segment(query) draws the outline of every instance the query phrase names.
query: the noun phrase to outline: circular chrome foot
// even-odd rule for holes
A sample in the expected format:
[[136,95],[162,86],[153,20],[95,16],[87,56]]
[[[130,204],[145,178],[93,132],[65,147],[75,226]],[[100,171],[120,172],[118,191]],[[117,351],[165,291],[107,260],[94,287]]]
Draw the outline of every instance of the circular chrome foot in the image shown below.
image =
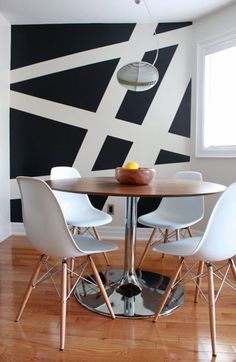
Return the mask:
[[[152,316],[154,316],[158,305],[169,281],[168,277],[155,273],[137,270],[136,277],[139,287],[133,284],[131,289],[130,284],[125,284],[123,278],[123,270],[111,269],[104,273],[100,273],[110,301],[116,317],[121,318],[146,318]],[[90,282],[82,281],[84,282],[79,283],[75,289],[75,296],[78,302],[90,310],[95,312],[109,316],[110,314],[98,288],[98,287]],[[183,288],[178,286],[173,289],[162,311],[161,315],[166,315],[174,311],[182,305],[184,301],[184,292]],[[139,292],[137,295],[131,295],[134,292]],[[126,295],[131,291],[130,296]],[[120,293],[120,287],[122,292]]]

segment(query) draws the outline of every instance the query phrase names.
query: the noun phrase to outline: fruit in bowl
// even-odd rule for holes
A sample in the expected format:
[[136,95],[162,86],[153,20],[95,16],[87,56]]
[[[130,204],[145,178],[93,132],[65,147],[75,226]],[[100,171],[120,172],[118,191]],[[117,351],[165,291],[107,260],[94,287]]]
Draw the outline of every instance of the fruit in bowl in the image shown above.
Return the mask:
[[139,167],[138,163],[133,161],[131,162],[129,162],[124,165],[124,168],[129,169],[138,169]]
[[115,176],[118,181],[122,184],[133,185],[149,185],[154,178],[155,174],[155,169],[151,168],[141,167],[139,167],[138,163],[133,161],[127,163],[122,167],[117,167],[115,170]]

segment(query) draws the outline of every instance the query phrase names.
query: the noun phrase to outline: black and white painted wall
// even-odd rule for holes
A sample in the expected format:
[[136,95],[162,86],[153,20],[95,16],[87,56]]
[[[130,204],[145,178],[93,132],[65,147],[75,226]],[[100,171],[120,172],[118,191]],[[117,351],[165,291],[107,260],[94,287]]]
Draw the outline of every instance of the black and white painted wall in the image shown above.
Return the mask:
[[[102,175],[114,175],[114,168],[134,159],[142,166],[155,167],[158,174],[162,176],[172,175],[176,170],[189,168],[190,155],[191,67],[192,28],[191,23],[167,23],[155,25],[151,24],[68,24],[46,25],[12,25],[11,52],[11,90],[10,133],[11,222],[21,222],[21,217],[19,193],[15,178],[19,175],[40,176],[47,177],[52,166],[65,165],[76,167],[83,176]],[[156,63],[160,76],[158,84],[147,92],[129,92],[119,85],[116,79],[116,74],[119,68],[129,62],[143,59],[152,62],[155,58],[157,46],[160,50]],[[115,204],[114,226],[123,225],[123,212],[124,202],[117,198],[93,198],[94,205],[106,210],[106,203]],[[158,200],[139,200],[139,214],[146,212],[158,205]]]

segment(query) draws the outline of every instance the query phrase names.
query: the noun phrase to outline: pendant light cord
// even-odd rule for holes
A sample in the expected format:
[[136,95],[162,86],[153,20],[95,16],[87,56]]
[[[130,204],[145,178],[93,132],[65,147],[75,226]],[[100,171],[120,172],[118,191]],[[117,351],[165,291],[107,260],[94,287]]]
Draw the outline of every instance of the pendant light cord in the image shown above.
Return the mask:
[[[146,0],[142,0],[143,1],[148,14],[150,19],[151,23],[154,23],[151,13],[147,4]],[[153,65],[155,65],[156,62],[158,57],[159,51],[159,49],[156,49],[156,55],[154,60],[152,64]],[[135,0],[136,4],[140,4],[141,0],[140,0]],[[157,35],[156,30],[156,28],[153,35],[154,36],[156,36]]]

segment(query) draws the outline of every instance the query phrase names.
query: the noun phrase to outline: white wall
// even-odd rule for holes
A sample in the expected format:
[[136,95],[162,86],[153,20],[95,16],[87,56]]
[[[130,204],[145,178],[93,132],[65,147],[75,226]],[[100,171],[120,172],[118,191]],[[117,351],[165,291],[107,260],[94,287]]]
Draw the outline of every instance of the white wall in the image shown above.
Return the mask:
[[[193,25],[193,65],[192,110],[192,148],[191,169],[195,169],[201,171],[206,181],[211,181],[223,184],[227,186],[236,180],[236,162],[235,158],[196,158],[194,153],[195,141],[196,113],[196,86],[197,54],[196,49],[198,42],[213,38],[216,36],[226,34],[231,31],[236,29],[236,4],[234,4],[216,13],[197,21]],[[205,196],[206,206],[206,216],[203,222],[199,224],[199,228],[204,228],[211,211],[218,197],[219,196]]]
[[10,195],[9,172],[9,95],[10,73],[10,26],[8,22],[0,15],[0,83],[0,143],[1,147],[0,158],[0,241],[4,240],[4,239],[10,235],[10,209],[9,205]]
[[[114,167],[93,170],[93,166],[102,148],[107,136],[117,139],[121,139],[132,143],[125,160],[121,159],[123,163],[134,160],[138,162],[140,166],[153,167],[161,149],[174,154],[190,156],[190,138],[174,132],[169,131],[189,83],[192,75],[192,25],[174,29],[170,26],[169,30],[158,34],[156,43],[152,37],[157,24],[137,24],[129,40],[122,42],[92,49],[88,51],[75,53],[17,68],[11,71],[11,77],[12,87],[10,99],[12,109],[73,126],[80,127],[87,130],[86,136],[78,152],[73,164],[83,176],[114,176]],[[47,77],[56,72],[65,72],[75,68],[107,61],[116,58],[120,58],[118,69],[125,64],[142,58],[144,53],[155,49],[157,45],[160,49],[158,61],[164,63],[163,69],[168,66],[165,73],[162,69],[163,77],[158,88],[141,125],[131,122],[126,122],[116,116],[121,105],[126,96],[127,90],[118,84],[115,71],[112,76],[96,111],[71,106],[62,101],[54,102],[40,96],[33,96],[24,91],[14,90],[14,84],[21,81],[33,82],[38,76]],[[107,204],[114,204],[115,213],[110,227],[122,227],[124,223],[124,198],[108,197],[104,212]],[[178,170],[189,169],[190,162],[177,162],[155,165],[158,177],[172,176]],[[19,189],[15,180],[11,178],[11,200],[19,200]],[[171,54],[170,59],[162,54]],[[37,160],[36,153],[32,162]],[[125,112],[131,113],[131,109]],[[130,108],[134,107],[131,102]]]
[[[220,34],[224,34],[236,28],[236,4],[235,4],[212,15],[195,22],[193,25],[193,61],[192,104],[192,110],[191,165],[187,165],[192,169],[202,171],[205,180],[222,183],[228,185],[236,180],[235,159],[206,159],[195,158],[194,152],[196,101],[196,47],[197,43]],[[9,76],[10,38],[10,26],[0,14],[0,42],[1,46],[0,53],[0,71],[1,81],[0,90],[1,94],[0,99],[0,112],[1,116],[0,127],[0,142],[1,146],[0,161],[1,166],[0,171],[0,240],[7,236],[9,232],[9,152],[8,101]],[[180,164],[173,165],[162,165],[158,167],[158,175],[163,176],[170,175],[184,166]],[[211,210],[218,196],[206,196],[206,217],[203,223],[199,223],[199,228],[203,228]],[[123,203],[116,205],[115,225],[121,225],[123,218]],[[112,198],[109,203],[116,202]],[[86,176],[86,170],[83,170]]]

